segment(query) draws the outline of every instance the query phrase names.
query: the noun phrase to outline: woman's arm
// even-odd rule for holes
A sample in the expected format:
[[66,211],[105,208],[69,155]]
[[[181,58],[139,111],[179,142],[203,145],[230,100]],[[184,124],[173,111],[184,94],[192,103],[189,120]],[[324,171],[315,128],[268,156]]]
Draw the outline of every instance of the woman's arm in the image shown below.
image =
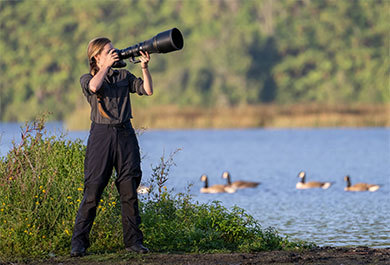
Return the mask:
[[143,82],[144,89],[148,96],[154,95],[153,94],[153,89],[152,78],[150,73],[148,69],[148,64],[150,60],[150,56],[147,52],[143,53],[142,51],[139,52],[143,55],[139,58],[141,62],[141,65],[142,69],[144,84]]
[[89,85],[89,89],[94,93],[96,93],[101,87],[103,83],[105,77],[110,67],[106,67],[104,68],[102,70],[102,68],[96,73],[90,81]]
[[99,70],[93,77],[90,81],[89,85],[89,89],[94,93],[96,93],[101,87],[103,83],[105,77],[110,68],[117,59],[118,61],[118,55],[115,51],[115,49],[110,49],[112,50],[109,50],[106,56],[101,56],[99,62],[98,61]]

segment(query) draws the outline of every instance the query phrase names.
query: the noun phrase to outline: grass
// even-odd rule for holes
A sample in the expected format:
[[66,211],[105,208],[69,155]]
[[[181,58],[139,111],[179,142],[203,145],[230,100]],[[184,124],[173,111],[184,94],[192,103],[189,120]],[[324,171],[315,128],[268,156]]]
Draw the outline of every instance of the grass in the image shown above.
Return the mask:
[[[134,106],[134,124],[138,127],[157,129],[212,128],[253,128],[257,127],[278,128],[305,127],[386,127],[390,126],[390,105],[386,104],[370,105],[355,104],[345,105],[330,105],[308,104],[282,105],[272,105],[265,105],[241,106],[231,108],[225,107],[204,108],[196,107],[160,106],[138,108]],[[78,109],[66,119],[66,124],[69,129],[88,129],[90,124],[89,115],[90,107],[85,104],[83,108]]]
[[[57,256],[68,256],[70,251],[70,243],[75,216],[83,193],[83,163],[86,148],[80,140],[70,141],[63,135],[58,137],[47,135],[44,129],[45,120],[42,118],[26,125],[23,129],[21,143],[13,146],[6,156],[0,159],[0,250],[0,261],[16,261],[34,259],[44,259]],[[167,158],[163,157],[152,169],[152,174],[147,182],[151,187],[150,192],[141,198],[140,208],[145,244],[154,252],[172,253],[176,252],[187,253],[214,253],[238,251],[243,252],[253,252],[269,250],[310,248],[314,245],[304,242],[291,242],[288,238],[280,236],[274,228],[263,228],[254,218],[238,207],[227,209],[218,202],[203,204],[194,202],[189,192],[175,194],[172,189],[168,189],[165,185],[169,177],[169,170],[174,164],[174,153]],[[115,173],[112,178],[102,197],[92,231],[90,252],[106,256],[123,250],[119,197],[114,184]]]

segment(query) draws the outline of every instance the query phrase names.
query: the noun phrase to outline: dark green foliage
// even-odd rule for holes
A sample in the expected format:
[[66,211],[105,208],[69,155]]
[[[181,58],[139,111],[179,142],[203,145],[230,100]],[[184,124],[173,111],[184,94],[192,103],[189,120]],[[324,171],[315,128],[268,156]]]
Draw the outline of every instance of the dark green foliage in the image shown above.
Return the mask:
[[[76,109],[85,104],[79,84],[79,76],[88,71],[86,48],[90,39],[99,36],[106,36],[112,39],[116,47],[124,48],[150,38],[159,32],[177,26],[184,34],[185,44],[184,50],[166,55],[152,55],[151,69],[155,86],[155,96],[147,100],[138,97],[134,101],[134,105],[161,104],[204,106],[221,106],[270,102],[281,103],[314,102],[338,104],[351,102],[376,103],[389,102],[390,96],[388,84],[389,68],[388,42],[389,22],[389,1],[371,0],[337,1],[263,0],[254,1],[220,0],[185,1],[179,0],[115,1],[41,0],[38,5],[35,1],[0,1],[0,71],[1,75],[0,106],[0,119],[6,121],[31,119],[42,110],[54,112],[54,119],[62,119]],[[128,66],[136,75],[140,75],[139,66]]]
[[146,235],[145,242],[153,251],[168,252],[224,252],[228,251],[241,252],[247,252],[293,248],[310,247],[310,245],[302,242],[298,243],[291,242],[279,235],[275,229],[269,228],[262,230],[259,224],[250,216],[246,214],[244,210],[236,207],[230,210],[226,209],[217,202],[210,204],[200,204],[191,202],[189,197],[182,195],[178,195],[173,198],[168,193],[164,193],[162,200],[158,201],[149,201],[144,204],[143,229]]
[[[80,201],[83,195],[83,163],[85,152],[85,147],[80,140],[74,141],[65,140],[64,136],[48,136],[44,131],[44,120],[28,123],[23,131],[21,144],[15,146],[0,162],[0,261],[29,258],[44,258],[55,255],[69,255],[70,243],[74,221]],[[229,210],[223,207],[217,202],[210,204],[193,203],[189,192],[175,195],[164,186],[170,169],[173,164],[173,154],[168,159],[162,158],[158,165],[153,167],[152,178],[148,181],[152,187],[149,194],[142,196],[140,205],[145,244],[154,251],[169,252],[177,251],[186,252],[247,251],[310,247],[307,243],[294,243],[281,236],[272,228],[262,230],[257,222],[242,209],[236,208]],[[118,192],[115,187],[113,178],[104,192],[97,212],[97,216],[91,234],[91,247],[89,251],[96,253],[115,252],[123,248],[121,218]]]
[[83,158],[86,147],[79,141],[72,142],[65,140],[63,136],[55,136],[47,137],[43,130],[44,126],[42,120],[27,125],[22,134],[22,141],[20,145],[15,145],[6,157],[0,159],[0,243],[1,255],[8,256],[37,256],[46,254],[50,252],[63,253],[68,247],[75,215],[79,202],[82,197],[83,185]]

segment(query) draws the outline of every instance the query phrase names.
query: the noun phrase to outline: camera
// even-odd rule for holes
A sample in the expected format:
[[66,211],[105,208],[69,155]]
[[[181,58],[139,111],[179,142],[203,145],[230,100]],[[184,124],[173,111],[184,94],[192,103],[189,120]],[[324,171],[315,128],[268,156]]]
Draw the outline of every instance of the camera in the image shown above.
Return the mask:
[[172,28],[172,29],[159,33],[150,39],[124,49],[119,50],[115,51],[119,54],[119,60],[114,63],[112,67],[117,68],[125,67],[126,63],[122,60],[130,58],[130,62],[136,63],[140,62],[135,60],[135,56],[136,57],[141,55],[140,51],[144,52],[148,52],[149,54],[156,53],[167,53],[182,49],[184,45],[184,40],[181,32],[176,28]]

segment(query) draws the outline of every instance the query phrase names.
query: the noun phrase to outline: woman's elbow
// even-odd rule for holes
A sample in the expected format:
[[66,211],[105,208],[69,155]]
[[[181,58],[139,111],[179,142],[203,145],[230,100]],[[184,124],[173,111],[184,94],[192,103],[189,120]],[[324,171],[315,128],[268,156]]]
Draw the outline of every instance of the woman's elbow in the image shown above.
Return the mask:
[[149,96],[153,95],[153,87],[149,85],[150,86],[144,86],[144,88],[143,88],[146,93],[147,96]]
[[152,96],[153,95],[153,91],[147,91],[147,96]]
[[96,93],[97,90],[99,90],[95,87],[90,85],[89,88],[89,89],[92,93]]

